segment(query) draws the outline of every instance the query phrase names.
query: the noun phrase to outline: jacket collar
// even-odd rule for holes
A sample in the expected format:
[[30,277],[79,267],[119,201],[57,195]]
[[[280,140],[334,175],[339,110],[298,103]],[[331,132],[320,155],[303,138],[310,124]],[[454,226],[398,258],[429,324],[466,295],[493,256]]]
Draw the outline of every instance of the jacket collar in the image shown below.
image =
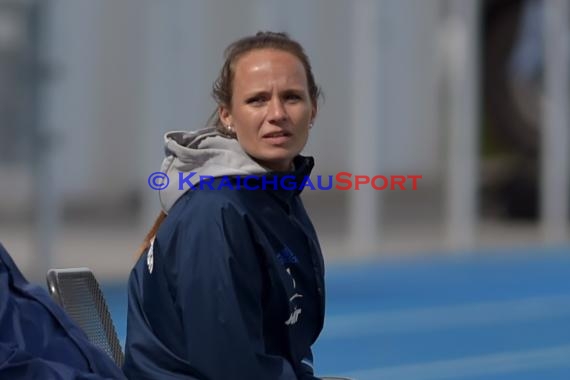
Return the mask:
[[[278,184],[277,189],[275,190],[271,188],[270,191],[284,201],[288,201],[295,196],[299,195],[302,191],[304,182],[310,175],[314,166],[314,158],[300,155],[298,155],[293,159],[294,168],[293,170],[284,172],[270,172],[265,175],[267,181],[275,180]],[[282,186],[282,183],[286,183],[286,186]],[[290,190],[287,188],[289,187],[293,188]]]

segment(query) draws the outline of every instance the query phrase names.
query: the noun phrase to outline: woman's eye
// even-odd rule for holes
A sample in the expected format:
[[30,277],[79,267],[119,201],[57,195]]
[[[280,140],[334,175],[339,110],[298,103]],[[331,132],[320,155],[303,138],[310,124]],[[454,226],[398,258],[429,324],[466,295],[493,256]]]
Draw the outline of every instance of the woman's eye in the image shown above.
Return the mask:
[[249,104],[259,104],[263,102],[264,101],[263,97],[259,96],[255,97],[254,97],[247,99],[246,103]]
[[286,99],[291,101],[295,101],[302,100],[302,97],[296,94],[290,94],[286,96]]

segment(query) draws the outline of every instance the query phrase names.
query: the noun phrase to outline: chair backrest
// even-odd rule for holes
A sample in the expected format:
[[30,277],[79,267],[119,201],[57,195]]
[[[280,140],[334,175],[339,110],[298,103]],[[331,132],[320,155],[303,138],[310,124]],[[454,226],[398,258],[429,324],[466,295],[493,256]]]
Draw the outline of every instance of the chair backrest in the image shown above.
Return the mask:
[[47,284],[49,293],[58,304],[63,307],[72,320],[82,328],[91,342],[109,355],[120,368],[123,364],[124,356],[105,298],[93,273],[89,268],[70,268],[68,269],[50,269],[47,274]]

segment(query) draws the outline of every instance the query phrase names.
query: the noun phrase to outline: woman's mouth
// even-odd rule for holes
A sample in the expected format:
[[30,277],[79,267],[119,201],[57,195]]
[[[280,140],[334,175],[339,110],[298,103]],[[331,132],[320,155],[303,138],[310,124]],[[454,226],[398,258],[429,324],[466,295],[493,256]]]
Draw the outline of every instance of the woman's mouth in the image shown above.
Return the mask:
[[271,144],[276,145],[282,144],[290,140],[292,136],[292,134],[284,131],[277,131],[279,132],[275,132],[264,134],[263,139]]

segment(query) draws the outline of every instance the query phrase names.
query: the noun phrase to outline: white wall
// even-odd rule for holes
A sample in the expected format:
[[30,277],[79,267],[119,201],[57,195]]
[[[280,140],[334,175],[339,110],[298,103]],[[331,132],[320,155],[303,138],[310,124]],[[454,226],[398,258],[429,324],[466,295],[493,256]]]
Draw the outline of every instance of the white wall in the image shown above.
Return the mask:
[[[58,71],[46,97],[49,123],[62,137],[57,148],[58,169],[57,174],[58,193],[65,199],[92,197],[111,200],[134,188],[141,188],[151,200],[155,196],[146,187],[146,176],[159,168],[162,153],[162,133],[174,129],[193,129],[202,127],[214,106],[210,96],[212,83],[218,73],[224,47],[238,37],[264,29],[284,30],[304,44],[312,61],[317,80],[322,86],[326,97],[305,153],[316,155],[318,173],[332,173],[349,169],[348,140],[351,134],[350,111],[359,98],[351,98],[350,86],[351,2],[340,0],[288,1],[244,0],[240,1],[198,0],[141,1],[137,0],[52,0],[48,57]],[[369,36],[381,45],[385,82],[380,84],[387,95],[386,104],[378,104],[386,124],[382,144],[385,148],[383,170],[390,172],[420,173],[437,181],[441,145],[437,117],[436,79],[438,10],[439,0],[381,0],[385,15],[382,36]]]
[[56,151],[58,160],[57,181],[60,192],[64,197],[76,198],[89,197],[102,197],[111,199],[134,182],[136,161],[135,149],[138,134],[143,131],[140,127],[143,120],[142,86],[144,78],[142,70],[142,42],[140,36],[143,31],[142,10],[129,1],[53,0],[50,12],[49,28],[51,33],[47,60],[55,70],[56,75],[51,81],[46,98],[47,106],[47,124],[58,134],[58,144]]

